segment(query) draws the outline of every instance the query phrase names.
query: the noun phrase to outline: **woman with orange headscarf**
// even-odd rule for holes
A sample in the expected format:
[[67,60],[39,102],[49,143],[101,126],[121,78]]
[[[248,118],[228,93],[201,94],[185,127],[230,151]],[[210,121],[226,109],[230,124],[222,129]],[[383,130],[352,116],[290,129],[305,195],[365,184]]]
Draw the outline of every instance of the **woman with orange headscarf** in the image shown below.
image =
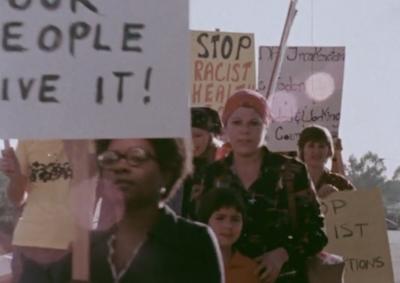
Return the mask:
[[[278,282],[283,283],[302,283],[307,282],[305,263],[307,258],[318,253],[327,244],[327,238],[323,231],[323,218],[320,212],[319,205],[305,166],[297,160],[269,151],[265,144],[265,138],[269,117],[269,111],[266,100],[262,95],[253,90],[243,89],[232,95],[226,103],[222,118],[224,129],[224,133],[232,147],[232,152],[225,158],[212,164],[207,170],[204,185],[204,192],[215,189],[226,188],[237,191],[244,198],[248,217],[247,222],[243,229],[243,235],[238,244],[238,250],[243,254],[258,261],[258,268],[257,273],[260,279],[268,283]],[[294,196],[298,228],[293,230],[289,210],[289,190],[282,181],[287,176],[283,174],[290,174],[294,182]]]

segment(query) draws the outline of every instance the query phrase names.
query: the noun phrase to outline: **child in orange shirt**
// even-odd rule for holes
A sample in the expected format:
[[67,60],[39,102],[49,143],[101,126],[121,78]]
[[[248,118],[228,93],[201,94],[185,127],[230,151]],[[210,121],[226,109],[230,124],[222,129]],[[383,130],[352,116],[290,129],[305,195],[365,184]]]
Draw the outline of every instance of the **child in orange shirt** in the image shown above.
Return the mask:
[[253,260],[243,255],[235,249],[235,244],[240,237],[242,231],[245,215],[245,208],[241,196],[229,189],[216,189],[210,191],[202,198],[199,209],[199,220],[209,225],[216,235],[222,253],[225,271],[226,283],[257,283],[261,282],[256,275],[257,265]]

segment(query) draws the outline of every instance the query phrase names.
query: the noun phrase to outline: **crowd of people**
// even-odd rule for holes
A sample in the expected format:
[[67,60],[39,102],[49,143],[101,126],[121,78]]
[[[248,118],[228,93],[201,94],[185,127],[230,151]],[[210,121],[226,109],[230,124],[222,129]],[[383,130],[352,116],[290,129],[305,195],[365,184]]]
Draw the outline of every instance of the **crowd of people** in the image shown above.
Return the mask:
[[[90,282],[144,282],[271,283],[308,283],[306,268],[307,259],[321,252],[328,242],[324,229],[324,218],[321,213],[319,199],[341,190],[355,190],[354,186],[342,175],[327,169],[327,161],[334,156],[334,142],[328,130],[320,125],[311,125],[302,130],[298,143],[298,158],[269,151],[266,142],[266,132],[271,118],[266,98],[254,90],[242,89],[230,96],[225,105],[221,118],[216,111],[205,107],[191,108],[192,147],[180,138],[146,139],[115,139],[94,141],[94,155],[97,162],[98,190],[103,206],[98,227],[90,234]],[[71,282],[71,244],[74,239],[69,183],[74,177],[74,169],[62,140],[48,141],[20,141],[15,151],[11,148],[3,150],[0,168],[10,179],[7,191],[11,202],[24,209],[14,232],[14,264],[13,268],[14,282],[21,283]]]

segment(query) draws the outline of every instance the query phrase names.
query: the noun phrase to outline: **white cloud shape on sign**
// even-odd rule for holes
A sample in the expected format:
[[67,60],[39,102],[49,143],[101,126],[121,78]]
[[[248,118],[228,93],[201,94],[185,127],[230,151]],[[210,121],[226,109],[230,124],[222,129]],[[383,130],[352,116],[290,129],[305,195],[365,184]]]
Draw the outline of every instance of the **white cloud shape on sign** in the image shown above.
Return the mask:
[[330,74],[323,72],[319,72],[313,74],[305,80],[306,93],[310,98],[311,99],[315,101],[323,101],[330,97],[334,92],[335,90],[335,83],[333,78]]

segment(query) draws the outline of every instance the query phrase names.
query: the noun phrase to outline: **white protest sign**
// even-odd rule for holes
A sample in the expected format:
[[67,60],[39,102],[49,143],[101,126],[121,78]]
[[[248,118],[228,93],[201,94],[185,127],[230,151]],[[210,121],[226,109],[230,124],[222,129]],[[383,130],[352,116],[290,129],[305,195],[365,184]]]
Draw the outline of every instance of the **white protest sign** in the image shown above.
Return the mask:
[[332,194],[327,198],[322,201],[321,211],[326,215],[325,221],[329,242],[325,250],[343,256],[345,260],[345,283],[374,283],[379,282],[390,283],[394,282],[393,275],[384,210],[380,190],[376,190],[348,192],[339,192]]
[[255,55],[254,38],[253,34],[241,33],[198,31],[192,31],[192,106],[207,106],[221,112],[229,96],[233,94],[236,90],[243,88],[255,88]]
[[116,1],[102,0],[22,1],[10,0],[0,2],[0,63],[0,138],[78,138],[135,137],[176,137],[189,135],[189,101],[187,94],[190,88],[190,34],[188,28],[188,0],[159,1],[155,0],[132,0]]
[[[338,137],[340,115],[345,54],[345,47],[288,47],[285,58],[282,64],[275,90],[268,99],[271,109],[272,122],[268,128],[267,137],[269,148],[274,151],[293,151],[297,149],[297,142],[299,134],[304,127],[311,124],[317,124],[327,127],[334,137]],[[262,47],[260,48],[259,65],[259,91],[267,96],[268,85],[276,57],[279,52],[278,47]]]

